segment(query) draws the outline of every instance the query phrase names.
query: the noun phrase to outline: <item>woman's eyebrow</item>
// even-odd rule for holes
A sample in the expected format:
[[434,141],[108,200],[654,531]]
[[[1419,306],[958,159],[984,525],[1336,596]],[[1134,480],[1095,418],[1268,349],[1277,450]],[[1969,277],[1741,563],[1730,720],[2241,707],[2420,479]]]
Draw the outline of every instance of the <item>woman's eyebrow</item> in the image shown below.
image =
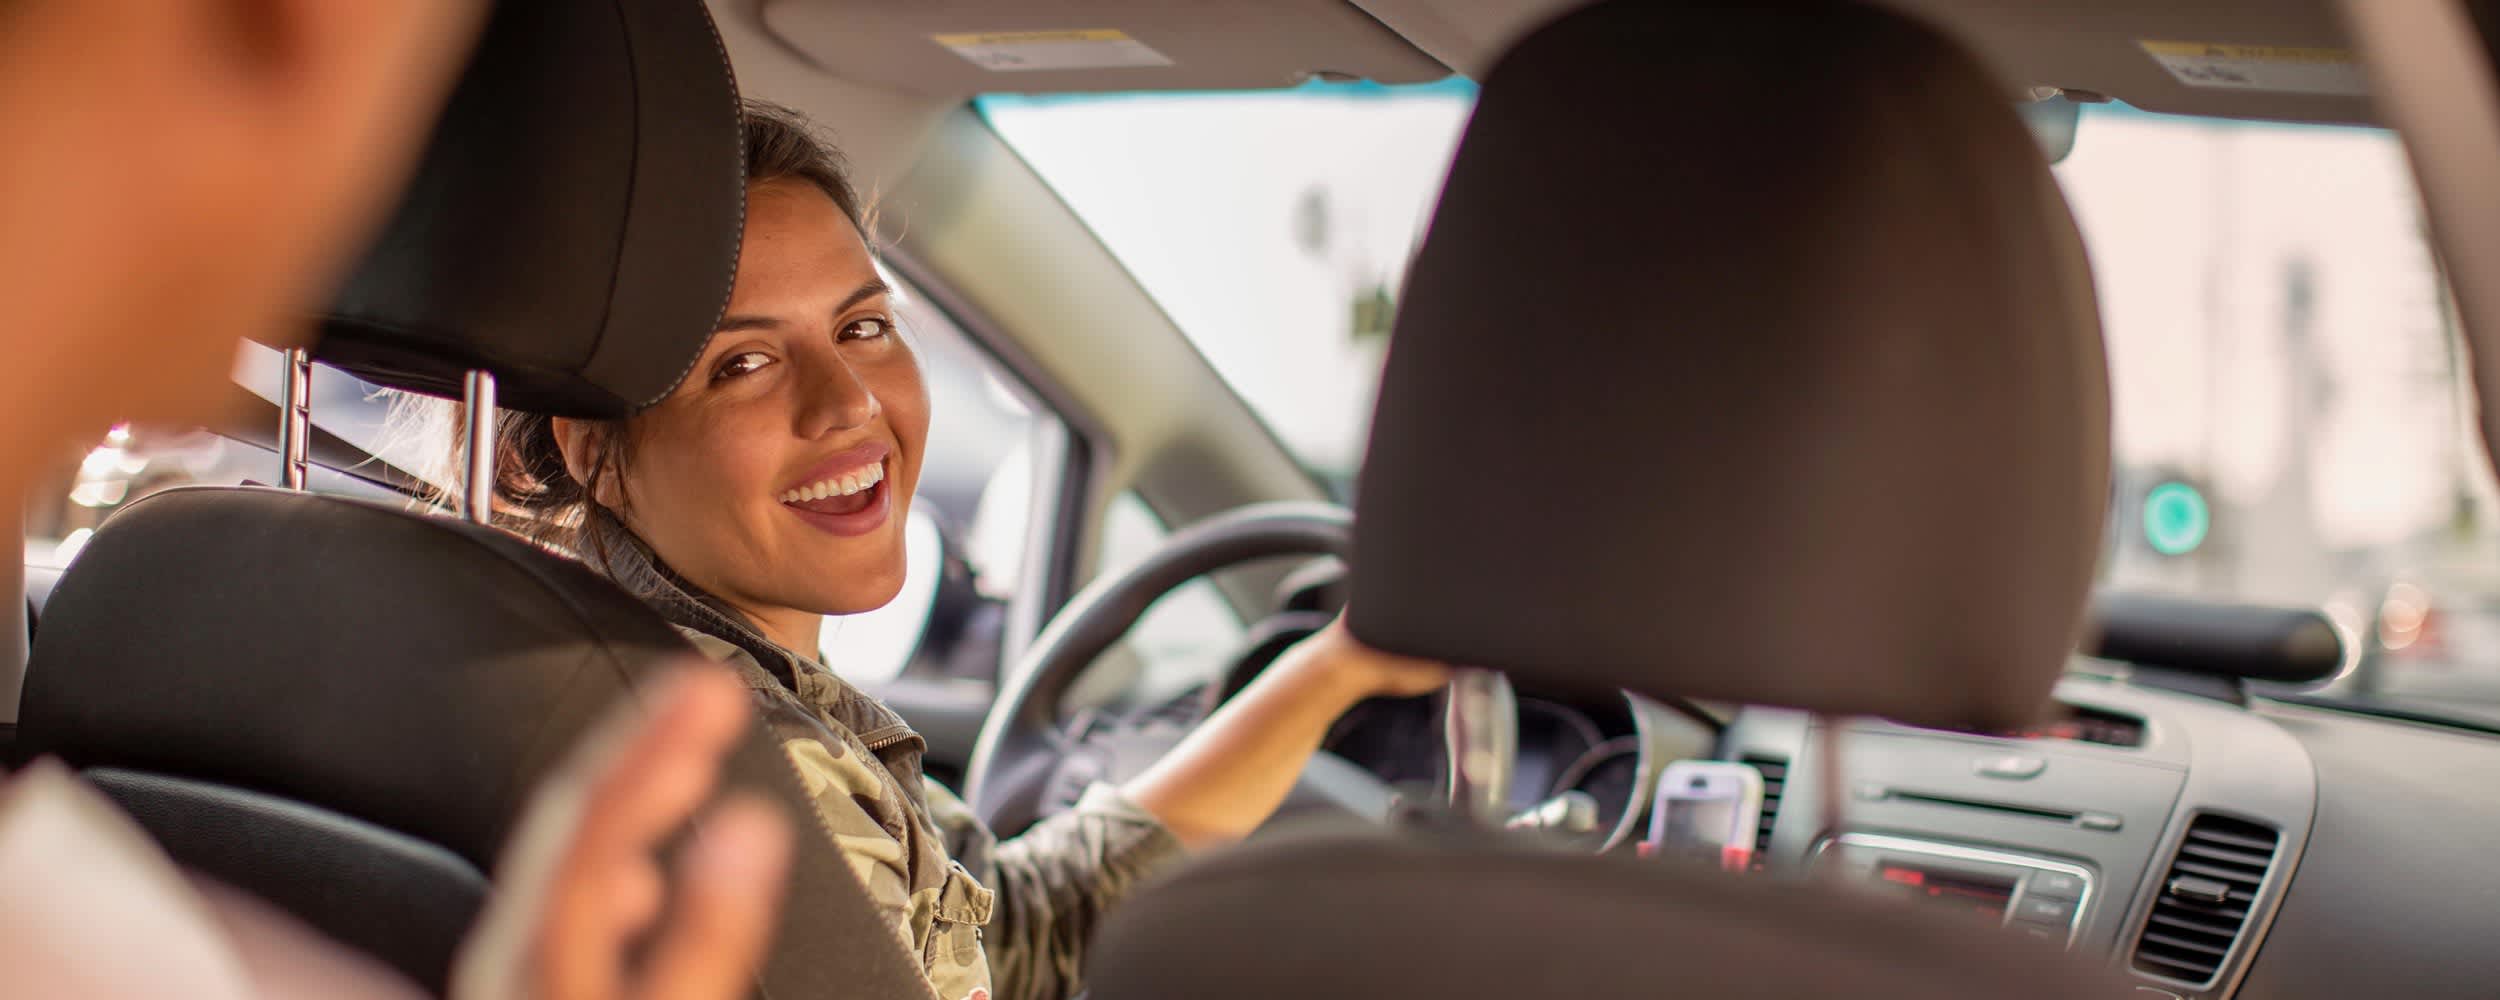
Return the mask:
[[881,279],[872,279],[856,289],[839,304],[832,312],[837,316],[854,308],[869,299],[892,294],[892,288]]
[[724,317],[714,329],[714,334],[726,333],[757,329],[779,327],[780,321],[770,316],[733,315]]
[[[715,334],[757,329],[777,328],[782,325],[781,320],[772,316],[739,314],[724,316],[714,329]],[[830,312],[837,316],[872,298],[891,295],[894,290],[881,279],[873,279],[855,289]]]

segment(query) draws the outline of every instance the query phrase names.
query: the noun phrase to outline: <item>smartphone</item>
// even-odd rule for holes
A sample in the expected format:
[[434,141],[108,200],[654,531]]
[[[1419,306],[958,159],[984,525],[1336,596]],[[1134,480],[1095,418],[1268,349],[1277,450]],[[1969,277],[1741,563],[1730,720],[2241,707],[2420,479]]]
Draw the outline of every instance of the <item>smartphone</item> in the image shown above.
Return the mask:
[[1669,764],[1661,775],[1654,799],[1649,836],[1642,846],[1641,854],[1683,857],[1735,872],[1750,868],[1763,797],[1763,780],[1758,770],[1748,764],[1711,760],[1680,760]]

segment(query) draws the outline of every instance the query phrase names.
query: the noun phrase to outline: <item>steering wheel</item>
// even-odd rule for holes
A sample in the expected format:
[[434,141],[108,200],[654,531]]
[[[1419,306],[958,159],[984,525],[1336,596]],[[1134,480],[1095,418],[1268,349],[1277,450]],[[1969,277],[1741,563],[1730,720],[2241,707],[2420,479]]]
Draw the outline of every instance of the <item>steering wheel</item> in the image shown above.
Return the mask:
[[[1155,601],[1191,579],[1244,563],[1276,557],[1311,556],[1351,557],[1352,518],[1343,507],[1319,503],[1277,502],[1240,507],[1178,531],[1147,559],[1122,572],[1104,575],[1079,593],[1045,630],[1003,680],[1001,694],[984,723],[966,774],[966,799],[980,817],[1003,836],[1011,836],[1040,817],[1050,779],[1065,749],[1058,732],[1058,707],[1078,677],[1134,626]],[[1302,788],[1357,814],[1385,819],[1393,796],[1386,783],[1351,762],[1322,750],[1302,775]]]

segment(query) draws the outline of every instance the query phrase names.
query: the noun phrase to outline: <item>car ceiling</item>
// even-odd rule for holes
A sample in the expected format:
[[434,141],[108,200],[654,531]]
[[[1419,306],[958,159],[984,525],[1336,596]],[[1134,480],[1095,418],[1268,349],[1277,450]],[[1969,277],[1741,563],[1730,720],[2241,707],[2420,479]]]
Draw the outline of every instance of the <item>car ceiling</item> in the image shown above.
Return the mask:
[[[1407,83],[1481,73],[1511,39],[1578,0],[1088,0],[715,0],[819,72],[878,91],[958,102],[983,92],[1059,92],[1287,87],[1318,76]],[[2137,44],[2158,41],[2313,49],[2347,49],[2346,32],[2326,0],[1883,0],[1935,18],[1971,41],[2019,89],[2047,86],[2100,92],[2149,110],[2213,116],[2364,123],[2372,119],[2366,98],[2185,86]],[[960,36],[1105,30],[1118,32],[1169,64],[1001,71],[985,68],[939,39],[966,44]]]

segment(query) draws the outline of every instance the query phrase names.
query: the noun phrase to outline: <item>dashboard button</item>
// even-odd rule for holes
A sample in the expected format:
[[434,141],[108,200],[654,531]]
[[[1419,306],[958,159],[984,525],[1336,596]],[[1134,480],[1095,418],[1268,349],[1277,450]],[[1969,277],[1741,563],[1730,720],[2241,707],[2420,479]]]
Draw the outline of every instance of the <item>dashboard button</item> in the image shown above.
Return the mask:
[[2071,926],[2075,915],[2076,903],[2070,900],[2056,900],[2026,895],[2014,902],[2013,919],[2018,922],[2064,927]]
[[2122,818],[2112,814],[2096,812],[2087,812],[2078,816],[2077,824],[2084,829],[2102,832],[2114,832],[2123,828]]
[[2035,924],[2016,923],[2011,926],[2019,933],[2026,937],[2062,947],[2066,944],[2069,938],[2069,933],[2066,929]]
[[1975,772],[1981,776],[2006,780],[2026,780],[2037,776],[2045,770],[2046,761],[2042,757],[2016,754],[1983,758],[1974,765]]
[[2037,871],[2031,877],[2025,891],[2027,898],[2073,901],[2081,898],[2086,883],[2081,876],[2063,872]]

